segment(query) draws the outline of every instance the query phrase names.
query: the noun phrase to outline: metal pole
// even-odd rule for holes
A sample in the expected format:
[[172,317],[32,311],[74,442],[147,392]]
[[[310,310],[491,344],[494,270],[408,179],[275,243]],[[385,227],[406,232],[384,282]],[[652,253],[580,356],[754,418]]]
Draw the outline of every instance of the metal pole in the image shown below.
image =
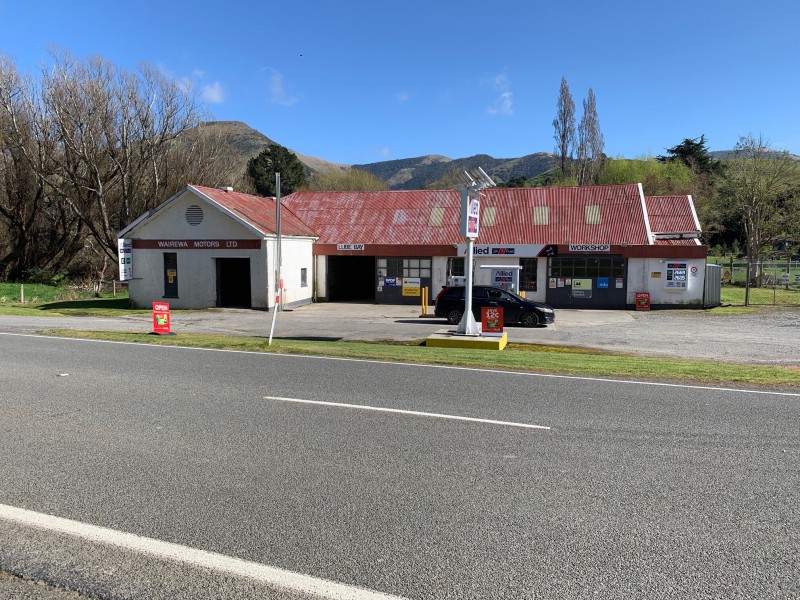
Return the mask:
[[276,173],[276,218],[277,240],[277,274],[276,289],[278,292],[279,303],[275,310],[283,310],[283,292],[282,269],[282,249],[281,216],[281,184],[280,173]]

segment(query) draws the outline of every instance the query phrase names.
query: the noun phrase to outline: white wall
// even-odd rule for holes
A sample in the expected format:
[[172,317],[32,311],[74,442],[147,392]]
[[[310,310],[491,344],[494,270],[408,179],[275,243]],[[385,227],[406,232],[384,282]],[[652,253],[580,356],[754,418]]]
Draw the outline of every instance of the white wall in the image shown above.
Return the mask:
[[[290,305],[294,306],[311,303],[313,295],[313,279],[314,275],[312,249],[313,240],[309,238],[297,238],[282,236],[281,243],[281,272],[284,285],[283,296],[284,306]],[[266,239],[270,257],[276,256],[277,241],[275,237]],[[273,260],[269,275],[270,289],[274,288],[274,271],[275,265]],[[301,286],[301,271],[304,267],[306,271],[306,287]],[[270,295],[269,302],[270,306],[274,305],[274,292]]]
[[[223,250],[219,249],[132,249],[133,280],[128,284],[131,301],[136,307],[149,307],[153,301],[166,300],[175,309],[194,309],[214,307],[217,300],[216,277],[216,258],[250,258],[251,307],[264,308],[274,305],[274,238],[262,240],[262,249]],[[133,239],[189,240],[198,239],[262,239],[257,233],[187,191],[179,197],[134,228],[125,237]],[[292,295],[284,303],[298,304],[310,301],[311,295],[312,259],[311,252],[312,240],[308,238],[295,239],[283,236],[284,285]],[[164,289],[163,258],[164,252],[176,252],[178,264],[178,298],[163,298]],[[201,206],[204,218],[200,224],[193,226],[188,223],[185,216],[186,210],[191,205]],[[300,288],[300,264],[308,269],[309,284],[307,288]]]
[[[651,305],[698,305],[702,306],[703,300],[705,269],[705,259],[685,259],[629,258],[628,263],[627,296],[626,302],[631,305],[635,304],[636,292],[649,292]],[[686,263],[688,272],[687,289],[675,289],[667,288],[667,263]]]

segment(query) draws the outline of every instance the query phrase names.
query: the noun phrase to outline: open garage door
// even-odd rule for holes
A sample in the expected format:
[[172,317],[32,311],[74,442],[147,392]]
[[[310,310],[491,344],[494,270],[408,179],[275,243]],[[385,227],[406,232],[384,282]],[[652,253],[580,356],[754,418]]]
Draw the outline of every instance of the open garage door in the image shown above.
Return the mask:
[[240,307],[251,308],[251,289],[250,258],[216,258],[217,282],[217,306],[224,307]]
[[376,276],[375,257],[371,256],[351,256],[328,256],[327,262],[328,300],[335,302],[375,301],[375,280]]

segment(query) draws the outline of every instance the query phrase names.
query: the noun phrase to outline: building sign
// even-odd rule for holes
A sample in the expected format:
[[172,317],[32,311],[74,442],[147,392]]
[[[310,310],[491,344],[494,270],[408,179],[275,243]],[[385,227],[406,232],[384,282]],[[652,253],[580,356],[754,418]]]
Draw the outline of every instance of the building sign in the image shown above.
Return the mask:
[[402,281],[402,296],[421,296],[421,278],[415,277],[404,277]]
[[572,278],[572,298],[581,298],[588,299],[592,298],[592,279],[584,279]]
[[133,278],[132,263],[132,240],[128,239],[118,239],[118,256],[120,281],[126,281]]
[[598,277],[597,280],[597,285],[598,289],[609,289],[609,278],[607,277]]
[[578,252],[601,253],[609,253],[611,249],[610,244],[570,244],[568,247],[569,252]]
[[687,263],[667,263],[666,280],[666,288],[671,289],[687,289]]
[[503,309],[499,307],[481,307],[481,313],[482,335],[493,336],[498,336],[503,334]]
[[[520,258],[529,258],[548,255],[553,256],[557,256],[557,247],[552,245],[532,244],[506,244],[500,245],[484,244],[473,244],[473,256],[488,256],[499,258],[503,257]],[[465,256],[468,248],[468,244],[458,244],[457,251],[459,256]]]
[[242,239],[218,239],[196,240],[179,240],[171,239],[153,240],[133,239],[133,248],[138,249],[193,250],[244,250],[261,249],[262,240]]
[[497,267],[491,269],[491,274],[490,285],[502,288],[508,290],[516,291],[518,287],[517,278],[518,280],[519,267],[513,269],[495,268]]
[[461,236],[469,238],[477,238],[479,231],[480,205],[480,194],[476,191],[470,191],[466,193],[462,192],[461,221]]
[[170,305],[166,302],[152,302],[153,324],[153,333],[161,335],[166,335],[170,334]]
[[354,244],[337,244],[337,251],[364,251],[365,244]]

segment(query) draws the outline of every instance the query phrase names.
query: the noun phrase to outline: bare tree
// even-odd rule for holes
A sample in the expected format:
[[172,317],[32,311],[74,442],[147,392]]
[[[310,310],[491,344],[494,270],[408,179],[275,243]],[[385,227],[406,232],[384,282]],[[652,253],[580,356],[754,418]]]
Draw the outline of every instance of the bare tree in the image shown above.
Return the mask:
[[553,121],[554,131],[554,137],[556,144],[555,152],[558,158],[562,176],[567,177],[572,159],[575,140],[575,105],[571,95],[569,89],[566,79],[562,77],[559,96],[557,104],[557,113],[556,117]]
[[29,102],[32,92],[31,80],[20,78],[12,62],[8,58],[0,57],[0,241],[0,277],[15,281],[45,276],[63,271],[83,248],[88,232],[86,225],[67,203],[46,185],[46,179],[34,167],[34,163],[40,166],[42,172],[52,172],[55,167],[53,157],[54,148],[36,138],[34,126],[36,115]]
[[578,127],[577,162],[577,177],[579,185],[588,185],[596,183],[597,177],[602,166],[604,143],[604,139],[599,127],[599,121],[596,109],[596,99],[593,91],[590,87],[587,98],[583,102],[583,114]]
[[791,201],[791,194],[800,189],[800,164],[786,152],[774,151],[761,135],[756,138],[751,134],[740,138],[734,150],[733,157],[726,162],[725,175],[720,189],[723,199],[742,221],[746,237],[747,255],[751,261],[756,261],[762,254],[763,250],[781,234],[784,223],[785,210]]

